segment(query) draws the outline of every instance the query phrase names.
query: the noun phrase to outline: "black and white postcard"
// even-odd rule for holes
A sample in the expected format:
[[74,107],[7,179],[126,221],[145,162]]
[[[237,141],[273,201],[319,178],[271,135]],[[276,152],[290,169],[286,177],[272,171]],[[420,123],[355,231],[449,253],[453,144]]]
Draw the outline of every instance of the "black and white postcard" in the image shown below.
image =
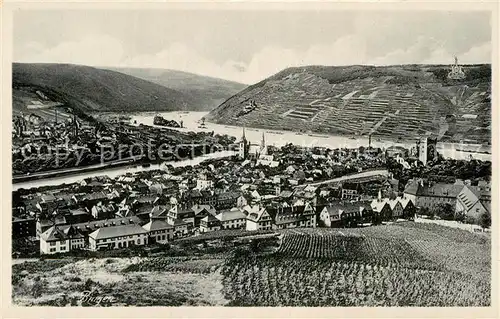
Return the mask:
[[[4,3],[2,138],[5,146],[2,164],[4,273],[9,307],[20,309],[62,309],[75,312],[129,307],[125,314],[138,316],[149,307],[205,309],[197,315],[209,316],[211,309],[243,307],[272,307],[256,316],[274,315],[282,307],[293,307],[280,314],[284,318],[301,308],[301,316],[334,316],[336,309],[396,309],[404,317],[413,313],[404,307],[417,307],[427,315],[460,309],[456,316],[474,316],[474,309],[496,316],[498,189],[495,160],[497,84],[498,4],[494,2],[429,4],[381,3],[185,3],[47,4],[39,3]],[[252,316],[239,308],[232,316]]]

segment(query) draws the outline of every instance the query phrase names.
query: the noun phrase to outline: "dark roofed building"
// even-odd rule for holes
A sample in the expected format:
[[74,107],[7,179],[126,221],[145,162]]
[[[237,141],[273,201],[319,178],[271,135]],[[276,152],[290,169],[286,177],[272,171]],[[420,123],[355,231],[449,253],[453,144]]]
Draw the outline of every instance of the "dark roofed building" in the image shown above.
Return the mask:
[[75,209],[70,209],[68,214],[65,216],[67,221],[67,223],[72,224],[88,222],[91,218],[91,214],[87,211],[84,209],[79,208]]
[[280,229],[286,228],[303,227],[316,227],[316,215],[311,205],[307,204],[306,205],[296,206],[288,206],[284,207],[280,205],[266,207],[267,211],[272,218],[273,219],[275,228]]
[[66,218],[63,216],[57,215],[59,216],[52,216],[51,215],[49,219],[37,219],[36,226],[36,236],[38,240],[43,232],[44,233],[47,229],[48,229],[53,226],[64,225],[66,224]]
[[152,219],[158,219],[166,221],[168,216],[168,212],[171,207],[170,205],[155,205],[151,210],[149,214],[151,220]]
[[200,220],[200,232],[209,232],[217,230],[220,230],[222,227],[221,221],[214,216],[209,214]]
[[461,213],[473,218],[477,219],[486,209],[471,187],[460,183],[456,184],[435,183],[437,184],[426,183],[422,180],[410,180],[407,185],[404,192],[405,197],[407,197],[414,203],[416,208],[425,208],[431,210],[436,210],[440,204],[449,204],[454,208],[456,214]]
[[173,236],[174,227],[163,220],[159,219],[153,219],[142,227],[148,232],[149,238],[149,242],[153,243],[156,242],[164,244],[171,240]]
[[215,206],[218,209],[226,209],[234,207],[238,204],[237,203],[240,193],[234,192],[224,192],[218,194]]
[[23,217],[13,217],[12,220],[12,238],[16,239],[17,238],[35,237],[36,235],[36,222],[35,218],[27,216]]
[[191,208],[193,211],[195,216],[194,223],[194,227],[199,227],[200,225],[200,221],[204,218],[209,215],[215,216],[217,212],[215,208],[209,205],[200,205],[196,204]]

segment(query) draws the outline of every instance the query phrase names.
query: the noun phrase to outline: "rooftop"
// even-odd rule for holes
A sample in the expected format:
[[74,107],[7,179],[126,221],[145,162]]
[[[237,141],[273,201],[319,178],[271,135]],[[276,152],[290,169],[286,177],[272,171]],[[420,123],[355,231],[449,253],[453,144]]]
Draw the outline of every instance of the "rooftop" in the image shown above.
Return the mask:
[[408,194],[419,196],[434,197],[443,197],[456,198],[465,186],[463,185],[459,185],[442,183],[438,183],[431,185],[425,183],[421,184],[416,181],[410,181],[406,188],[404,192]]
[[136,224],[129,224],[125,225],[106,227],[98,229],[90,234],[89,233],[89,237],[97,240],[98,239],[111,238],[125,236],[136,235],[141,234],[145,234],[148,232],[144,228]]
[[216,217],[221,221],[227,221],[240,219],[244,219],[247,217],[246,216],[241,210],[237,209],[233,209],[229,210],[224,210],[219,213]]
[[214,216],[212,215],[208,215],[201,220],[208,223],[216,222],[220,222],[221,221]]
[[143,226],[142,227],[148,231],[162,230],[165,229],[173,228],[173,226],[169,224],[162,220],[154,219],[156,220],[153,220]]

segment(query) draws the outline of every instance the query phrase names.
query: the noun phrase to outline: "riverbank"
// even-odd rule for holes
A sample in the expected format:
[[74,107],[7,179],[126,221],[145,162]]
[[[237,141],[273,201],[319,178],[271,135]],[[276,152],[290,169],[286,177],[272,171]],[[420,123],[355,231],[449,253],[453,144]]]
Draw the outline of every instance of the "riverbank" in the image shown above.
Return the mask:
[[13,184],[48,178],[63,176],[77,175],[83,173],[101,170],[117,167],[139,165],[137,161],[141,158],[131,158],[129,159],[123,160],[102,164],[71,168],[55,170],[27,175],[21,175],[13,176],[12,181]]
[[[303,147],[324,147],[332,149],[343,148],[357,148],[361,146],[365,147],[369,147],[369,140],[368,136],[344,136],[314,133],[314,132],[309,133],[288,131],[277,128],[268,129],[252,127],[245,127],[245,133],[246,137],[250,142],[257,143],[261,141],[263,133],[265,133],[266,144],[278,147],[291,143]],[[183,121],[183,128],[170,128],[178,131],[213,132],[216,134],[224,134],[235,136],[239,139],[242,135],[243,128],[224,124],[216,124],[212,122],[205,121],[205,127],[200,129],[199,124],[202,118],[206,117],[209,112],[159,112],[164,118],[172,120]],[[481,152],[487,149],[491,150],[491,145],[467,144],[468,148],[471,152],[467,152],[456,150],[465,143],[438,142],[437,147],[439,153],[445,158],[449,158],[459,160],[469,160],[471,155],[474,159],[486,161],[491,161],[491,154],[487,153],[479,153],[474,150],[477,150]],[[377,148],[387,148],[391,146],[401,146],[408,149],[414,147],[416,140],[404,140],[381,138],[373,135],[371,141],[371,146]],[[154,126],[153,122],[154,114],[145,112],[131,115],[131,121],[132,123]]]
[[91,178],[104,175],[113,178],[130,173],[135,173],[144,171],[159,170],[164,170],[168,168],[168,166],[176,167],[193,166],[198,165],[207,160],[214,159],[220,159],[229,158],[236,155],[236,151],[223,150],[212,153],[201,155],[190,159],[173,161],[168,161],[152,164],[143,167],[142,163],[136,163],[132,165],[125,165],[102,168],[83,172],[79,171],[73,174],[64,174],[57,176],[48,177],[26,181],[17,182],[12,185],[14,191],[21,189],[28,189],[49,186],[55,186],[65,184],[71,184],[87,178]]

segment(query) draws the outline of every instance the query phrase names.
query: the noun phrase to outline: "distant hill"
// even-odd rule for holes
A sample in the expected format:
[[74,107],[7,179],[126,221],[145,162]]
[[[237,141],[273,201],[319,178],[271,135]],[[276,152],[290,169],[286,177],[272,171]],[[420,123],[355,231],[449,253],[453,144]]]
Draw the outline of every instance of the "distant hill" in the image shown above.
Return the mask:
[[414,139],[423,135],[436,135],[443,141],[457,141],[462,140],[485,143],[490,141],[491,127],[491,65],[463,65],[466,78],[460,81],[448,79],[449,65],[406,65],[375,67],[354,65],[346,67],[312,66],[288,68],[270,77],[243,90],[226,101],[209,113],[206,120],[222,124],[267,128],[340,135],[371,135],[391,139]]
[[158,84],[178,91],[204,102],[202,109],[208,111],[213,109],[235,94],[247,87],[247,85],[231,81],[174,70],[165,69],[133,68],[105,68],[116,71]]
[[67,106],[74,107],[82,111],[118,111],[125,112],[148,111],[206,110],[211,108],[203,96],[195,96],[170,88],[119,72],[86,66],[65,64],[33,64],[13,63],[13,82],[14,108],[22,108],[29,96],[38,91],[47,96],[48,100],[62,103]]

